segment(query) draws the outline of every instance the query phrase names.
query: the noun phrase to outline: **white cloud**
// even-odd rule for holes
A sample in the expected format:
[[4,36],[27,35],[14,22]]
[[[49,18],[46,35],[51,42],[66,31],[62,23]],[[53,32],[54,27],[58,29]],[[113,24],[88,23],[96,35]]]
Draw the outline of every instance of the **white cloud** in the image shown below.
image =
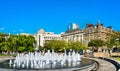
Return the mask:
[[0,30],[4,30],[3,26],[2,28],[1,26]]

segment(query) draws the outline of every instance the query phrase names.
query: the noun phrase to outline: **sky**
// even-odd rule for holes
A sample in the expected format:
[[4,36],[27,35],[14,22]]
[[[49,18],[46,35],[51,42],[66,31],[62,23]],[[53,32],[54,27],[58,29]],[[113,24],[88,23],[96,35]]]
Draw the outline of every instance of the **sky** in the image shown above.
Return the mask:
[[64,32],[67,30],[67,25],[74,23],[77,23],[81,29],[84,29],[87,22],[88,23],[97,24],[97,21],[100,20],[100,22],[104,24],[105,27],[110,26],[112,26],[114,30],[118,31],[119,29],[120,31],[120,0],[0,0],[0,32],[16,34],[19,33],[26,33],[33,34],[37,33],[38,30],[43,29],[48,32],[53,32],[57,34]]

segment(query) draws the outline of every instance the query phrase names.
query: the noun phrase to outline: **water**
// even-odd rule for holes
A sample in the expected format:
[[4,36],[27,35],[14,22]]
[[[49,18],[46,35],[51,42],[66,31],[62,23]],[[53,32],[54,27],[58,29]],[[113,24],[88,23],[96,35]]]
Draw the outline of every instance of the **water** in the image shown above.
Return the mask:
[[80,63],[81,59],[79,54],[74,51],[72,52],[68,52],[68,56],[66,53],[66,51],[63,53],[59,54],[54,52],[54,51],[53,49],[51,53],[49,49],[46,53],[42,52],[38,52],[30,53],[30,52],[27,54],[20,53],[16,56],[15,60],[9,60],[9,66],[13,68],[24,69],[45,69],[64,68],[68,67],[68,68],[72,67],[76,67],[80,65]]

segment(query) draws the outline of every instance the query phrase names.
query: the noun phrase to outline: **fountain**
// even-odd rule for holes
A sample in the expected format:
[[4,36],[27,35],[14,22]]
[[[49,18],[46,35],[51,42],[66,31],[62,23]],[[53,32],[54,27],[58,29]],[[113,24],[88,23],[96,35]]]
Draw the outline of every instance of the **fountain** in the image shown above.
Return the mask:
[[82,66],[88,65],[94,62],[90,61],[89,60],[87,64],[85,63],[84,65],[83,61],[84,62],[83,60],[85,59],[81,59],[80,55],[74,51],[70,52],[69,51],[67,56],[66,51],[63,53],[57,54],[59,53],[54,52],[54,51],[53,49],[51,53],[49,49],[46,53],[44,52],[36,52],[32,53],[30,52],[26,54],[21,53],[17,53],[19,54],[15,57],[16,58],[12,60],[12,59],[5,61],[6,62],[9,64],[6,64],[6,67],[4,62],[2,63],[1,64],[3,68],[17,69],[20,70],[46,70],[55,69],[59,69],[74,68],[80,68]]

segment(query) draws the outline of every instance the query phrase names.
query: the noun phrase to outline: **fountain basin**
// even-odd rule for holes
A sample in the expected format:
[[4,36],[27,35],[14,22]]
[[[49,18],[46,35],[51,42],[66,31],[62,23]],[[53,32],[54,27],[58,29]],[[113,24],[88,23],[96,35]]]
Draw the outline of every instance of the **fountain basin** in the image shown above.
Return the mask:
[[13,66],[9,66],[9,60],[4,60],[0,61],[0,71],[30,71],[28,70],[37,71],[61,71],[59,70],[64,71],[70,71],[79,69],[83,70],[82,69],[88,68],[94,65],[95,62],[93,60],[89,59],[81,58],[81,61],[77,62],[78,63],[74,62],[66,62],[66,64],[62,65],[58,63],[54,65],[53,64],[45,65],[45,67],[43,68],[38,67],[40,68],[30,68],[32,67],[26,68],[27,67],[21,68],[23,67],[17,68],[19,67],[14,68]]

